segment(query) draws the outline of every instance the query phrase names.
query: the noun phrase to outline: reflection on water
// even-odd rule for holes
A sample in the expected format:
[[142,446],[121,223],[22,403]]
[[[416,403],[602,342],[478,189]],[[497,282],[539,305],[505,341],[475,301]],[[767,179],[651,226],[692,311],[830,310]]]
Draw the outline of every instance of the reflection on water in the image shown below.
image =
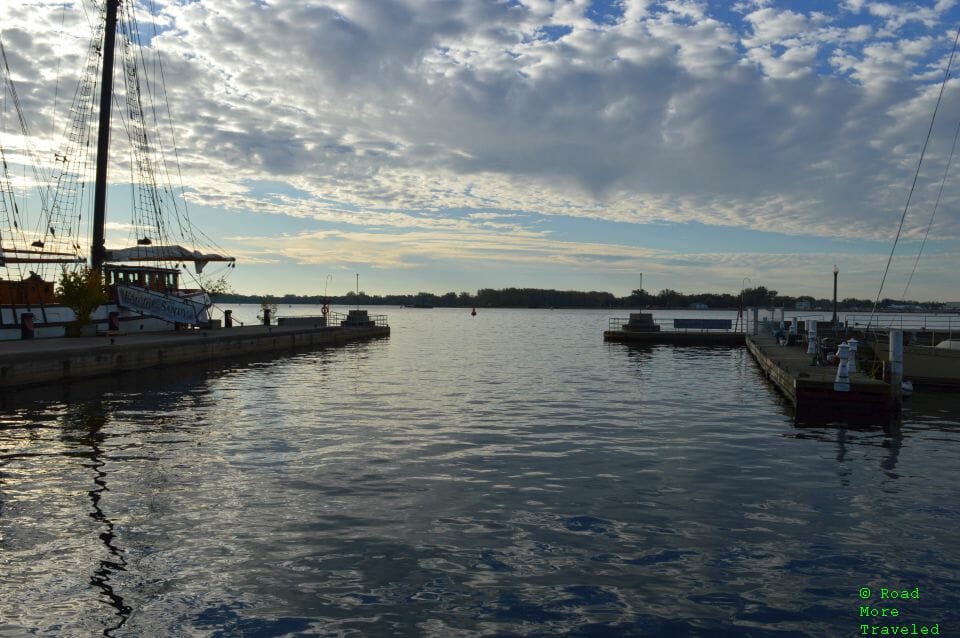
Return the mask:
[[0,540],[6,571],[0,590],[0,636],[55,636],[537,635],[853,635],[858,629],[856,592],[860,586],[921,585],[925,597],[912,618],[956,627],[960,584],[958,487],[950,478],[960,460],[957,398],[916,394],[899,422],[888,427],[794,424],[792,414],[740,348],[632,347],[601,342],[606,313],[576,312],[410,310],[391,312],[391,339],[177,374],[160,373],[8,404],[0,418]]
[[[90,401],[69,407],[64,414],[62,440],[69,448],[79,448],[78,453],[80,458],[86,457],[84,465],[92,470],[94,487],[88,492],[92,506],[89,516],[102,526],[102,530],[98,535],[106,550],[106,557],[102,558],[90,579],[90,583],[103,593],[101,600],[105,600],[115,612],[116,622],[104,629],[103,634],[111,637],[129,618],[131,609],[111,584],[111,575],[125,570],[126,562],[122,551],[114,543],[118,540],[114,533],[114,525],[101,508],[101,500],[107,489],[107,472],[103,469],[106,464],[101,447],[104,441],[102,430],[108,419],[100,401]],[[84,455],[83,448],[89,448],[89,455]]]

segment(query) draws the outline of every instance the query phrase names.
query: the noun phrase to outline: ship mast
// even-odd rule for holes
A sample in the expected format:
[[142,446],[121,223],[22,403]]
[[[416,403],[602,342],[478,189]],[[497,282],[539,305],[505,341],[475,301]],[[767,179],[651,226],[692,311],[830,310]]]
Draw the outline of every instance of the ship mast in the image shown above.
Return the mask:
[[99,274],[106,259],[105,238],[105,216],[107,185],[107,175],[113,81],[114,60],[118,7],[121,0],[106,0],[106,16],[104,42],[102,53],[103,57],[96,166],[91,257],[91,267]]

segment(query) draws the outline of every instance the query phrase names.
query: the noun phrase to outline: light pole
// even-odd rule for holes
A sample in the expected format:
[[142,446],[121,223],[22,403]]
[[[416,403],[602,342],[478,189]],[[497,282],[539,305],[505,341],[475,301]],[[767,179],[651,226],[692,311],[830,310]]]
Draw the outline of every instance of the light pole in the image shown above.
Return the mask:
[[837,281],[839,270],[835,264],[832,271],[833,273],[833,311],[832,322],[835,329],[838,321],[837,310]]
[[752,280],[748,277],[742,277],[741,288],[737,321],[738,328],[741,324],[745,334],[747,331],[746,319],[743,315],[744,307],[744,293],[747,281],[750,281],[752,286]]

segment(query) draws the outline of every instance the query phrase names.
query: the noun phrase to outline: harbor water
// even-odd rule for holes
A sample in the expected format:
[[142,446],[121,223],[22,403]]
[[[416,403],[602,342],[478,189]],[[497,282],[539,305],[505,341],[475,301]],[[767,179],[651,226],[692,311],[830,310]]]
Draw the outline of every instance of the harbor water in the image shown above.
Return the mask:
[[[900,420],[875,426],[795,423],[789,404],[767,383],[744,348],[633,346],[602,341],[611,311],[531,310],[389,308],[390,338],[274,357],[136,374],[3,397],[0,427],[0,636],[824,636],[862,636],[862,625],[936,627],[941,635],[960,635],[960,394],[918,391],[909,401]],[[894,619],[864,615],[863,607],[898,609]],[[255,321],[256,308],[237,308],[235,318]],[[316,313],[318,308],[282,308],[279,315]]]

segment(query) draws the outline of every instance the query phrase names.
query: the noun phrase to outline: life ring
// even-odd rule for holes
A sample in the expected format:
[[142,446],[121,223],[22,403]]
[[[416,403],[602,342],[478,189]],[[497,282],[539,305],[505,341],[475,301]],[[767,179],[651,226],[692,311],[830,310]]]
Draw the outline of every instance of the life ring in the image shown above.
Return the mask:
[[322,315],[326,316],[329,312],[329,308],[327,304],[323,303],[321,311]]

